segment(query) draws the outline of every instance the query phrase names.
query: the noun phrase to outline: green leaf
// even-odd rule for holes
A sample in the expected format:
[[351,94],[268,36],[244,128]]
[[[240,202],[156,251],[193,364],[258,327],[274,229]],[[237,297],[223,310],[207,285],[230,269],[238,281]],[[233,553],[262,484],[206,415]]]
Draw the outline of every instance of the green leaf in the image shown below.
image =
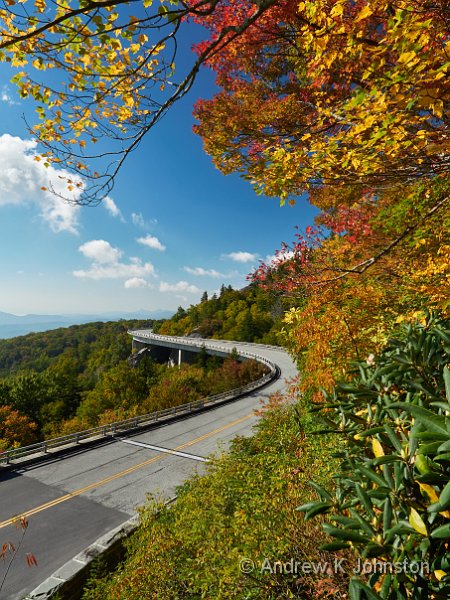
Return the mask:
[[372,503],[369,496],[365,490],[363,489],[359,483],[358,482],[355,486],[355,490],[361,503],[369,514],[373,517],[375,513],[374,514]]
[[395,449],[398,453],[401,453],[402,449],[402,445],[395,432],[390,426],[386,425],[385,424],[384,429]]
[[358,528],[358,523],[355,519],[341,515],[330,515],[329,519],[340,524],[348,528]]
[[435,539],[443,539],[450,538],[450,523],[441,526],[436,529],[431,533],[431,537]]
[[306,512],[319,504],[323,504],[316,501],[312,501],[307,503],[306,503],[296,508],[295,510],[302,512]]
[[380,427],[377,427],[371,428],[362,432],[358,434],[359,439],[362,439],[368,436],[376,434],[385,432],[385,427],[378,426]]
[[369,542],[365,547],[362,552],[362,556],[364,559],[369,558],[380,556],[386,553],[386,548],[383,546],[379,544],[371,542]]
[[444,411],[450,411],[450,407],[449,403],[437,401],[435,402],[431,402],[430,405],[431,406],[435,407],[440,408]]
[[383,514],[383,531],[385,534],[389,530],[391,526],[393,513],[392,508],[391,502],[389,497],[387,497],[384,503]]
[[424,432],[414,433],[410,435],[413,435],[415,439],[427,441],[431,440],[434,441],[441,441],[441,442],[449,440],[450,435],[446,432],[445,434],[441,434],[434,432],[422,431]]
[[388,408],[398,408],[406,412],[410,412],[430,431],[441,435],[445,435],[448,439],[450,436],[447,430],[445,418],[436,415],[432,412],[422,407],[406,403],[395,403],[388,406]]
[[[392,468],[387,464],[383,465],[382,464],[382,469],[383,475],[388,484],[390,489],[393,490],[396,488],[396,484],[394,481],[392,473]],[[397,464],[399,463],[394,463]]]
[[375,532],[367,520],[362,517],[358,512],[353,509],[350,509],[350,513],[361,529],[370,537],[374,536]]
[[381,596],[377,594],[369,587],[360,580],[356,578],[352,578],[350,582],[348,590],[349,592],[349,600],[382,600]]
[[431,454],[433,455],[441,451],[450,451],[450,440],[443,443],[440,441],[434,442],[427,444],[421,444],[417,452],[423,455],[427,455]]
[[392,580],[392,576],[391,573],[387,572],[383,580],[382,586],[381,586],[380,590],[380,594],[383,599],[388,597],[388,595],[390,588]]
[[317,503],[316,506],[307,511],[305,515],[305,521],[309,520],[318,515],[321,514],[328,513],[331,508],[331,504],[329,503]]
[[431,513],[438,512],[440,512],[442,507],[441,506],[439,502],[435,502],[427,507],[427,511]]
[[439,503],[441,506],[443,511],[450,507],[450,481],[449,481],[444,488],[441,493],[439,499]]
[[435,455],[434,460],[435,462],[446,461],[450,460],[450,452],[445,452],[447,453],[441,453],[437,455]]
[[402,460],[400,456],[396,455],[390,455],[386,456],[383,456],[376,458],[371,461],[374,466],[376,466],[390,463]]
[[324,544],[320,546],[320,550],[327,551],[335,551],[343,549],[350,548],[350,544],[349,543],[341,542],[331,542],[333,543]]
[[437,557],[433,562],[431,566],[431,568],[433,571],[437,569],[448,570],[450,569],[450,555],[446,555]]
[[400,521],[400,522],[386,532],[386,542],[388,543],[398,536],[407,535],[415,531],[408,522],[404,521]]
[[358,465],[358,471],[360,471],[364,476],[372,481],[381,487],[388,487],[386,481],[380,476],[373,472],[369,469]]
[[318,493],[321,498],[326,501],[332,502],[332,498],[330,494],[321,486],[313,481],[308,481],[308,484],[314,488]]
[[450,368],[448,367],[444,367],[443,371],[443,375],[446,393],[446,396],[449,403],[450,403]]
[[327,523],[324,523],[323,526],[324,531],[329,535],[338,539],[352,542],[365,544],[369,541],[368,537],[360,534],[353,530],[337,528]]

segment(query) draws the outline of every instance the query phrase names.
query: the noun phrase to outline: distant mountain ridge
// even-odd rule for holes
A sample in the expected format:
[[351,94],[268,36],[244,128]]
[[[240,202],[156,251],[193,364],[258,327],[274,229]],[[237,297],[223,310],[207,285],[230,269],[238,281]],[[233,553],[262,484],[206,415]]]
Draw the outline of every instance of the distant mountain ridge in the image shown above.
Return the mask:
[[135,319],[163,319],[171,317],[174,311],[159,309],[153,311],[141,310],[130,312],[131,313],[115,312],[111,312],[96,314],[72,314],[50,315],[29,314],[21,316],[0,311],[0,339],[5,339],[22,335],[33,332],[40,332],[67,326],[99,321],[116,321],[122,319],[128,320]]

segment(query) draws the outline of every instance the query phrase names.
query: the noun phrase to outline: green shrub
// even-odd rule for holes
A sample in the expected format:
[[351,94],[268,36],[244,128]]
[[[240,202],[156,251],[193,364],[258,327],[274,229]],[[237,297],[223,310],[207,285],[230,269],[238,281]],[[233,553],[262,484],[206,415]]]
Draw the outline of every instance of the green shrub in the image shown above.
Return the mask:
[[417,323],[404,328],[401,336],[389,342],[379,357],[369,356],[366,362],[358,364],[358,372],[351,382],[337,386],[328,404],[320,409],[321,417],[327,425],[326,432],[344,434],[347,442],[345,449],[337,455],[343,460],[336,479],[336,490],[333,496],[314,483],[321,499],[299,507],[307,520],[319,514],[329,513],[323,528],[336,541],[323,547],[329,550],[352,548],[357,552],[365,571],[352,578],[349,590],[350,598],[391,599],[450,598],[450,380],[450,321],[439,318],[437,314],[428,314],[424,324]]

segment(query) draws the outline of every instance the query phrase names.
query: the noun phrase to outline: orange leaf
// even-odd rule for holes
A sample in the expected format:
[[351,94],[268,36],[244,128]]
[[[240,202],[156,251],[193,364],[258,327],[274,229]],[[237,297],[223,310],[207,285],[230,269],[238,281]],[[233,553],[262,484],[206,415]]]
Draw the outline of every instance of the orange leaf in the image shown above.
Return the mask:
[[35,556],[31,553],[27,553],[26,556],[27,563],[29,567],[36,566],[37,566],[37,561]]

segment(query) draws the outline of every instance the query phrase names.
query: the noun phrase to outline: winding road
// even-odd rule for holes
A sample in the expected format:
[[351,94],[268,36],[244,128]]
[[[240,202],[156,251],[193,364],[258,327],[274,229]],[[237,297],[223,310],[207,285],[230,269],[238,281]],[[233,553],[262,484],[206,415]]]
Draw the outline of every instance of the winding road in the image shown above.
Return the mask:
[[[270,360],[279,367],[280,377],[264,387],[234,401],[136,433],[106,439],[92,447],[80,448],[66,455],[60,455],[9,470],[0,470],[0,545],[10,541],[17,547],[22,533],[13,523],[14,517],[22,514],[27,515],[29,525],[17,556],[13,563],[0,594],[2,600],[20,600],[55,571],[101,536],[129,519],[151,494],[167,498],[173,496],[176,490],[194,471],[201,472],[205,470],[208,455],[224,450],[236,435],[249,435],[258,418],[254,412],[269,395],[285,389],[287,381],[297,375],[296,366],[284,350],[261,345],[208,340],[208,344],[237,349],[238,353],[251,353]],[[38,566],[27,567],[26,554],[32,552],[36,556]],[[7,567],[7,561],[0,561],[0,585]],[[189,344],[196,343],[201,346],[204,342],[190,339]]]

